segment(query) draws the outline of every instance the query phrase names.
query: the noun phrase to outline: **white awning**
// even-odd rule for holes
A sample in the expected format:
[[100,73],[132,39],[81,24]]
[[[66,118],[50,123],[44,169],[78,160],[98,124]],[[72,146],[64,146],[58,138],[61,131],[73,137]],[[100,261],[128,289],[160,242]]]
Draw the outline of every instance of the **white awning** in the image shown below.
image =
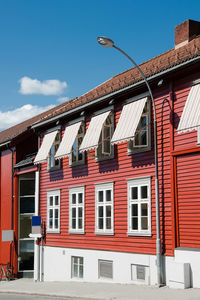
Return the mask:
[[118,123],[111,140],[111,144],[115,144],[127,141],[132,140],[134,139],[135,133],[139,123],[145,104],[147,100],[147,96],[143,98],[125,105],[124,106],[121,113]]
[[97,148],[102,128],[103,125],[111,111],[108,111],[106,112],[93,117],[91,120],[88,128],[85,135],[79,150],[83,152],[91,149]]
[[58,130],[51,132],[45,135],[40,148],[38,152],[34,161],[34,164],[38,164],[46,161],[48,157],[49,152],[52,145],[58,132]]
[[56,153],[55,158],[57,159],[61,159],[62,157],[69,156],[71,152],[73,144],[75,140],[78,133],[78,131],[81,125],[81,122],[78,122],[74,124],[66,127],[65,130],[63,138]]
[[196,129],[200,126],[200,84],[193,86],[190,91],[184,107],[182,115],[177,129],[178,133],[180,133]]

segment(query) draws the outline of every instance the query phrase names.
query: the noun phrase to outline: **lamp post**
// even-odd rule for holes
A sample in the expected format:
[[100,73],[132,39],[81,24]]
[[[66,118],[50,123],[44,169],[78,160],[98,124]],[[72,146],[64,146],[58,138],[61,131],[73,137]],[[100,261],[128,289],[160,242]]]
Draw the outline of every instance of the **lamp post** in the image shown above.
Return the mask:
[[154,123],[154,146],[155,168],[155,188],[156,210],[156,245],[157,267],[157,282],[159,287],[160,287],[162,283],[161,260],[161,250],[160,229],[160,219],[159,198],[159,191],[158,170],[158,163],[157,142],[157,125],[156,110],[155,103],[151,89],[147,80],[147,79],[142,71],[135,61],[121,49],[119,47],[115,46],[113,41],[110,39],[106,37],[98,37],[97,40],[99,44],[105,47],[112,47],[118,50],[119,51],[129,59],[137,69],[141,75],[148,89],[153,107]]

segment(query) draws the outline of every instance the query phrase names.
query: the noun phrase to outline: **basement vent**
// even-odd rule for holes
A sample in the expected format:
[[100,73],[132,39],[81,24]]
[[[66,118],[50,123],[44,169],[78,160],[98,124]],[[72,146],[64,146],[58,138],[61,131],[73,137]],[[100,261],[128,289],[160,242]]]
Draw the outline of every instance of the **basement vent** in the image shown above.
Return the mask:
[[113,277],[113,262],[111,261],[103,260],[99,260],[99,278],[107,278],[112,279]]
[[136,282],[140,282],[144,284],[149,284],[149,266],[142,265],[138,265],[132,264],[131,267],[131,277],[132,277],[131,279]]

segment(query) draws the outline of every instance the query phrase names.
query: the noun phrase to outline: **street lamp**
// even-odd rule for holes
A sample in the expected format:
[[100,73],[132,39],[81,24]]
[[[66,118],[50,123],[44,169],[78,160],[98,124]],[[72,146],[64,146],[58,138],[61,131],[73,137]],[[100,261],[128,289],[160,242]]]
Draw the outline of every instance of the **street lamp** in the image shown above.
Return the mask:
[[98,37],[97,40],[99,44],[105,47],[112,47],[118,50],[119,51],[129,59],[137,69],[141,75],[148,89],[152,103],[153,107],[154,123],[154,146],[155,168],[155,187],[156,209],[156,234],[157,232],[156,241],[156,246],[157,264],[157,268],[158,286],[160,287],[162,283],[161,268],[161,250],[160,229],[160,219],[159,198],[159,192],[158,171],[158,163],[157,142],[157,127],[156,110],[155,103],[151,89],[147,80],[147,79],[142,71],[135,61],[121,49],[119,47],[115,46],[113,41],[110,39],[106,37]]

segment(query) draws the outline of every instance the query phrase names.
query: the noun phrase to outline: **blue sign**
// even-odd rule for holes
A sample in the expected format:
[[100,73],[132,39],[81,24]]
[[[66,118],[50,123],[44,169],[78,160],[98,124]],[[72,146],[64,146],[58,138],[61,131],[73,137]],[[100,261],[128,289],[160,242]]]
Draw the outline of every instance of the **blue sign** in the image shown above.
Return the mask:
[[32,216],[32,226],[41,226],[41,216]]

